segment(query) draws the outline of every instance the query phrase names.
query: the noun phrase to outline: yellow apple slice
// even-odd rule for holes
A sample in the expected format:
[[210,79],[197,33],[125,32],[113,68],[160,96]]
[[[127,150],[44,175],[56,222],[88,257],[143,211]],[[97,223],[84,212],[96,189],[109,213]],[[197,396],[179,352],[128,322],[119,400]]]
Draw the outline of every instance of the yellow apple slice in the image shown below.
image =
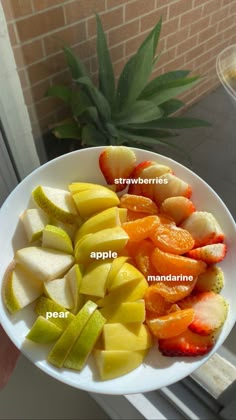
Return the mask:
[[43,292],[43,284],[35,275],[30,273],[18,264],[14,269],[15,270],[10,271],[3,284],[3,296],[5,304],[7,308],[10,313],[14,313],[31,303],[39,297]]
[[64,252],[69,254],[73,254],[73,247],[71,239],[67,233],[62,229],[53,225],[47,224],[43,230],[42,235],[42,247],[50,248]]
[[144,277],[140,278],[122,284],[118,287],[111,291],[103,298],[98,300],[97,303],[99,307],[103,307],[109,305],[118,305],[123,302],[130,301],[135,301],[143,298],[146,291],[148,287],[148,283]]
[[109,270],[107,281],[107,290],[110,290],[111,285],[113,281],[124,264],[127,261],[128,257],[124,256],[120,256],[113,260],[110,271]]
[[77,370],[81,370],[83,367],[88,357],[92,351],[96,342],[101,334],[103,327],[106,321],[105,319],[97,309],[91,316],[85,326],[71,350],[64,363],[64,367]]
[[111,291],[114,290],[122,284],[134,280],[134,279],[143,278],[143,274],[132,265],[126,262],[121,266],[117,274],[109,284],[109,289],[107,290]]
[[104,350],[126,350],[130,351],[143,350],[150,348],[153,344],[152,337],[147,326],[143,324],[139,323],[131,323],[127,324],[117,323],[113,323],[109,324],[105,324],[103,330],[103,334]]
[[[62,330],[65,330],[70,323],[75,317],[73,314],[57,303],[50,299],[44,296],[41,296],[37,299],[36,304],[34,310],[37,315],[42,316],[48,320],[49,315],[50,317],[50,322],[57,326]],[[57,316],[51,316],[54,314],[59,315]]]
[[37,343],[43,344],[47,344],[55,341],[59,338],[62,333],[62,329],[61,329],[53,323],[41,316],[39,316],[36,320],[26,337],[27,339]]
[[79,213],[83,217],[89,217],[96,213],[100,212],[108,208],[116,206],[119,204],[119,200],[118,196],[114,192],[109,189],[104,187],[100,187],[95,189],[83,191],[75,194],[72,196]]
[[127,209],[125,208],[119,208],[119,213],[120,223],[123,224],[123,223],[127,222]]
[[71,309],[74,314],[77,314],[78,310],[83,306],[85,302],[85,298],[83,294],[82,295],[80,291],[82,280],[82,274],[80,268],[78,264],[75,264],[69,271],[65,276],[66,279],[69,285],[73,301],[73,306]]
[[82,182],[74,182],[70,184],[69,183],[68,188],[71,193],[71,194],[75,194],[81,192],[89,190],[96,189],[107,188],[97,184]]
[[94,354],[95,360],[99,373],[101,380],[107,380],[116,378],[127,374],[141,365],[146,354],[147,350],[134,351],[118,350],[113,350],[109,351],[105,350],[94,350]]
[[48,356],[48,361],[57,367],[62,367],[65,360],[69,354],[73,346],[89,319],[92,314],[96,309],[97,305],[92,301],[88,301],[78,313],[65,330],[53,347]]
[[104,297],[106,292],[106,287],[107,277],[111,267],[112,262],[113,261],[109,260],[104,262],[95,261],[90,264],[89,265],[82,279],[80,293],[87,295],[95,296],[100,297]]
[[20,218],[23,224],[29,242],[33,242],[36,241],[41,238],[42,232],[44,228],[49,222],[49,218],[47,214],[43,211],[40,209],[27,209],[21,214]]
[[112,305],[106,306],[100,309],[101,314],[105,317],[108,323],[129,323],[133,322],[137,323],[141,323],[145,321],[145,305],[144,300],[141,300],[133,302],[123,302],[118,306]]
[[67,278],[63,276],[63,278],[56,279],[46,282],[44,282],[44,290],[47,296],[55,302],[64,307],[67,309],[69,309],[73,308],[74,301],[73,300],[70,286]]
[[33,190],[32,195],[37,205],[48,214],[53,217],[65,223],[69,223],[73,224],[76,220],[78,214],[70,192],[60,189],[50,187],[42,186],[40,185]]
[[116,207],[111,207],[91,217],[83,223],[83,224],[76,233],[75,240],[75,247],[78,242],[80,238],[81,238],[85,235],[90,233],[94,233],[104,229],[120,226],[121,224],[119,216],[119,209]]
[[17,251],[15,257],[16,262],[17,262],[23,266],[32,273],[39,279],[43,281],[48,281],[59,277],[65,273],[74,263],[74,259],[72,255],[67,254],[60,251],[47,248],[33,246],[29,247],[23,248]]

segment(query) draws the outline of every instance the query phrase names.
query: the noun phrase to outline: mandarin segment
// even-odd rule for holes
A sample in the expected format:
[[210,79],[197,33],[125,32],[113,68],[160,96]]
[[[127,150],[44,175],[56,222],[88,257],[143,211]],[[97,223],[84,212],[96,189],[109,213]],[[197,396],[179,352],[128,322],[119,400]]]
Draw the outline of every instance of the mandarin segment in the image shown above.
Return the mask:
[[190,233],[183,229],[177,227],[173,227],[168,225],[165,226],[161,225],[155,232],[151,234],[151,238],[155,246],[156,246],[163,251],[171,253],[180,255],[185,253],[191,250],[194,246],[194,241]]
[[122,224],[122,228],[128,235],[131,241],[140,241],[148,237],[158,226],[160,222],[159,217],[155,215],[151,215],[144,218],[129,222],[124,223]]
[[178,335],[184,332],[188,327],[191,323],[194,317],[194,311],[191,307],[190,309],[180,310],[176,311],[155,319],[147,320],[147,324],[152,334],[156,337],[160,339],[164,339],[173,337]]
[[162,296],[160,294],[155,286],[156,285],[153,285],[149,286],[145,293],[144,297],[145,305],[147,313],[149,319],[155,317],[161,316],[167,314],[170,309],[172,305],[173,304],[169,302]]
[[149,214],[156,214],[158,213],[158,209],[156,205],[151,199],[137,195],[128,194],[124,194],[120,199],[120,207],[122,207],[126,208],[135,212],[143,212]]
[[146,278],[148,281],[148,276],[152,275],[151,276],[156,274],[156,270],[151,261],[151,255],[154,249],[154,246],[152,242],[146,239],[145,239],[139,243],[137,247],[136,245],[136,250],[134,256],[135,262],[137,267],[143,274]]
[[192,279],[194,280],[188,281],[178,281],[180,282],[172,281],[164,281],[156,282],[156,284],[152,286],[154,287],[156,293],[163,297],[166,301],[171,303],[175,303],[184,298],[190,295],[194,288],[196,283],[197,277],[196,277]]

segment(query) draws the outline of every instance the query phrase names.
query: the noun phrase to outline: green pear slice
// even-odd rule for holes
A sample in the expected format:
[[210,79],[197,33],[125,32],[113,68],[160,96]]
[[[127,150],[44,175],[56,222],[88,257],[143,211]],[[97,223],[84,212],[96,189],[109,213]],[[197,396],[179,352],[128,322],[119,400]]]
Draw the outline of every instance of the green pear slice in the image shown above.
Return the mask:
[[96,213],[100,212],[108,208],[116,206],[119,204],[119,200],[118,196],[114,192],[107,188],[101,186],[98,188],[84,191],[77,193],[72,196],[78,210],[79,214],[83,217],[89,217]]
[[152,337],[147,326],[141,323],[129,323],[125,324],[121,323],[110,323],[104,325],[103,334],[104,350],[125,350],[132,351],[143,350],[147,349],[151,347],[153,343]]
[[86,303],[71,322],[58,340],[50,352],[48,356],[48,361],[57,367],[62,367],[64,362],[68,355],[75,342],[81,333],[93,312],[96,310],[97,306],[93,301],[87,301]]
[[104,229],[120,226],[119,210],[118,207],[112,207],[100,212],[94,216],[91,217],[83,223],[83,224],[76,233],[75,240],[75,244],[77,243],[79,239],[85,235],[90,233],[94,233]]
[[17,251],[15,256],[15,260],[36,276],[38,278],[43,281],[48,281],[59,277],[65,273],[74,263],[74,258],[70,254],[64,253],[60,251],[47,248],[33,246],[29,247],[23,248]]
[[106,320],[97,309],[89,319],[81,333],[69,353],[64,363],[64,367],[77,370],[81,370],[83,367],[88,357],[92,351],[101,333]]
[[47,282],[44,282],[44,292],[45,290],[47,296],[54,301],[67,309],[69,309],[73,308],[73,300],[70,286],[68,281],[66,277],[62,277],[64,278],[55,279]]
[[73,301],[73,306],[71,309],[74,314],[77,314],[78,310],[81,309],[85,302],[85,297],[80,291],[82,280],[82,274],[80,268],[78,264],[75,264],[68,272],[65,276],[66,279],[69,285]]
[[57,326],[48,320],[41,316],[39,316],[36,320],[26,337],[27,339],[40,344],[47,344],[55,341],[59,338],[62,333],[62,329],[61,329]]
[[50,299],[44,296],[41,296],[37,299],[36,304],[34,310],[37,315],[42,316],[47,319],[48,315],[48,314],[52,314],[55,313],[59,315],[56,317],[52,317],[50,318],[50,322],[57,326],[62,330],[65,330],[71,322],[75,317],[71,312],[66,310],[67,309],[63,307],[57,303]]
[[3,284],[3,296],[5,304],[10,313],[14,313],[31,303],[35,300],[42,294],[43,290],[43,285],[41,281],[32,274],[26,271],[22,266],[16,265],[15,269],[10,272],[6,278]]
[[27,209],[21,214],[20,218],[22,222],[29,242],[33,242],[38,240],[41,236],[44,228],[49,222],[49,218],[47,214],[45,212],[40,209]]
[[80,291],[82,294],[100,297],[104,297],[106,292],[106,287],[107,277],[111,267],[112,261],[108,260],[109,261],[95,261],[90,264],[89,265],[82,279]]
[[75,235],[78,230],[78,229],[82,224],[82,218],[80,221],[79,214],[76,221],[74,224],[64,223],[54,218],[50,218],[50,222],[51,224],[64,230],[69,236],[72,241],[74,241]]
[[71,195],[68,191],[60,189],[50,187],[42,186],[40,185],[33,190],[32,195],[37,205],[48,214],[53,217],[65,223],[69,223],[73,224],[76,220],[77,216],[77,211],[73,200]]
[[109,351],[105,350],[95,350],[93,354],[94,354],[95,361],[98,369],[101,380],[108,380],[116,378],[127,374],[141,365],[146,354],[147,350],[134,351],[120,350],[113,350]]
[[132,302],[123,302],[119,305],[112,305],[106,306],[100,309],[101,314],[106,318],[108,323],[129,323],[133,322],[137,323],[141,323],[145,321],[145,304],[143,299],[138,301]]
[[69,236],[62,228],[58,227],[49,224],[43,229],[42,236],[42,245],[43,247],[55,249],[66,253],[73,254],[73,247],[71,239]]

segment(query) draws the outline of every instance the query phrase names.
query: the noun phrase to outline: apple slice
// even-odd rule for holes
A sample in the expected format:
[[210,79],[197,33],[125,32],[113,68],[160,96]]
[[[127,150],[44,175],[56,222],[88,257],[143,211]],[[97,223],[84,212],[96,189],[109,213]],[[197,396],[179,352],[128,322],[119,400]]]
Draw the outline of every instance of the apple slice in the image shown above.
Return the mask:
[[139,323],[130,323],[126,324],[118,323],[113,323],[109,324],[105,324],[103,330],[104,350],[126,350],[131,351],[142,350],[150,348],[153,344],[152,337],[146,325]]
[[95,261],[90,264],[89,265],[82,279],[80,293],[93,296],[104,297],[106,292],[107,277],[111,267],[112,261],[108,260],[109,261]]
[[53,217],[65,223],[69,223],[73,224],[76,220],[78,214],[70,192],[60,189],[50,187],[42,186],[40,185],[33,190],[32,195],[37,205],[48,214]]
[[101,333],[106,320],[97,309],[91,316],[85,326],[71,350],[64,363],[64,367],[77,370],[81,370],[83,367],[88,357],[92,351],[96,342],[98,339]]
[[34,310],[37,315],[42,316],[47,319],[48,314],[58,313],[59,317],[52,317],[50,318],[50,322],[57,326],[62,330],[65,330],[67,327],[75,317],[72,313],[68,311],[63,307],[57,303],[50,299],[44,296],[41,296],[37,299],[36,304]]
[[58,227],[49,224],[43,229],[42,236],[42,247],[50,248],[64,252],[69,254],[73,254],[73,247],[71,239],[67,233],[62,229]]
[[73,300],[70,286],[67,278],[63,276],[63,278],[56,279],[46,282],[44,282],[44,290],[48,297],[60,305],[68,309],[72,309],[74,304]]
[[142,364],[144,358],[148,350],[131,351],[121,350],[113,350],[109,351],[105,350],[94,350],[94,354],[95,360],[99,373],[101,380],[107,380],[116,378],[124,375],[130,372],[135,369]]
[[[102,186],[98,184],[89,183],[81,182],[74,182],[68,185],[68,189],[70,190],[71,194],[75,194],[81,192],[89,190],[98,189],[100,189]],[[105,186],[104,188],[106,188]]]
[[36,320],[26,337],[27,339],[37,343],[43,344],[47,344],[55,341],[59,338],[62,333],[62,329],[61,329],[53,323],[41,316],[39,316]]
[[98,300],[97,303],[99,307],[102,307],[110,305],[118,305],[124,302],[131,301],[135,301],[143,298],[146,291],[148,287],[148,283],[144,277],[143,278],[139,278],[122,284],[118,287],[111,291],[103,298]]
[[121,285],[127,282],[129,282],[135,279],[144,278],[143,274],[132,265],[126,262],[125,262],[120,269],[117,274],[109,284],[109,289],[107,290],[111,291],[114,290]]
[[17,264],[14,270],[10,271],[3,284],[3,296],[5,304],[10,313],[14,313],[31,303],[35,300],[42,294],[43,290],[43,284],[35,275],[28,272],[22,267]]
[[88,321],[93,312],[96,310],[97,306],[93,301],[87,301],[86,303],[71,322],[55,344],[50,352],[48,356],[48,361],[57,367],[62,367],[74,344]]
[[79,239],[81,238],[85,235],[90,233],[94,233],[107,228],[111,228],[113,227],[120,226],[121,224],[119,216],[119,209],[116,207],[111,207],[91,217],[83,223],[83,224],[76,233],[75,240],[75,246]]
[[94,214],[102,211],[111,207],[117,206],[119,203],[119,199],[116,193],[105,187],[100,187],[95,189],[83,191],[72,195],[73,198],[79,213],[83,217],[89,217]]
[[65,276],[66,279],[69,285],[73,301],[73,306],[71,309],[74,314],[77,314],[78,310],[81,309],[85,302],[85,297],[80,292],[81,285],[82,281],[82,276],[80,268],[78,264],[75,264],[69,271]]
[[110,287],[113,281],[124,264],[127,261],[128,257],[124,256],[120,256],[113,260],[110,271],[109,271],[107,279],[107,289],[110,290]]
[[39,279],[43,281],[48,281],[56,278],[64,274],[73,264],[74,260],[73,256],[70,255],[57,250],[33,246],[29,247],[23,248],[17,251],[15,257],[16,262],[17,262],[23,266],[32,273]]
[[145,321],[145,305],[144,300],[141,300],[133,302],[123,302],[119,305],[110,305],[100,309],[101,314],[105,317],[108,323],[141,323]]
[[41,236],[44,228],[49,222],[49,218],[47,214],[43,211],[40,209],[27,209],[21,214],[20,218],[24,226],[25,231],[29,242],[33,242],[38,240]]

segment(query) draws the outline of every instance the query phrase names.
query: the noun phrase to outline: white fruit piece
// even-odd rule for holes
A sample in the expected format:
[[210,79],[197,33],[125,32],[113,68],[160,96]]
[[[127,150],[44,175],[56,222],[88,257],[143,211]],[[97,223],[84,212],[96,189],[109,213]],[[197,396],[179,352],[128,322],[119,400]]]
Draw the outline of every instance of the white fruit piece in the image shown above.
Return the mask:
[[70,323],[74,318],[75,316],[70,312],[60,305],[52,300],[44,296],[41,296],[37,299],[34,310],[37,315],[42,316],[47,319],[49,313],[50,314],[57,313],[60,315],[57,317],[53,317],[53,315],[50,319],[50,322],[54,324],[64,331]]
[[61,251],[69,254],[73,254],[73,247],[71,239],[67,233],[62,229],[58,227],[49,224],[43,229],[42,236],[42,247],[50,248],[53,249]]
[[10,313],[14,313],[31,303],[39,297],[43,292],[43,284],[35,275],[30,273],[21,266],[17,265],[8,275],[3,284],[3,296],[5,304]]
[[91,301],[87,301],[86,303],[71,322],[60,337],[53,347],[48,356],[48,361],[54,365],[58,367],[62,367],[65,360],[69,354],[73,346],[89,319],[92,314],[93,314],[97,307],[95,303]]
[[95,261],[90,264],[89,265],[82,279],[80,291],[83,294],[100,297],[104,297],[106,292],[106,287],[107,277],[111,267],[112,261],[107,259],[105,262],[101,262]]
[[40,185],[33,190],[32,195],[37,205],[48,214],[52,217],[54,217],[58,220],[64,223],[69,223],[73,224],[76,220],[78,214],[70,192],[60,189],[50,187],[42,186]]
[[213,244],[218,242],[222,242],[224,239],[224,234],[219,224],[215,218],[210,212],[200,211],[196,211],[190,215],[180,226],[188,231],[192,236],[195,242],[195,247],[200,247],[206,245]]
[[20,218],[22,222],[29,242],[33,242],[39,240],[42,234],[42,232],[44,228],[49,222],[49,218],[48,216],[43,210],[39,209],[27,209],[21,214]]
[[85,301],[85,297],[81,294],[80,290],[82,281],[82,274],[80,268],[78,264],[75,264],[69,271],[65,276],[66,279],[69,285],[73,301],[73,306],[71,309],[74,314],[77,314],[78,310],[84,305]]
[[82,219],[80,220],[79,214],[76,220],[76,223],[72,224],[64,223],[54,218],[50,218],[50,224],[60,228],[64,230],[69,236],[72,241],[74,241],[75,235],[78,229],[82,224]]
[[59,277],[65,273],[74,263],[74,259],[71,255],[47,248],[33,246],[29,247],[23,248],[17,251],[15,256],[15,260],[24,267],[32,273],[39,279],[43,281],[48,281]]
[[73,304],[74,304],[73,300],[70,286],[68,281],[65,276],[62,278],[56,279],[46,282],[44,282],[44,290],[48,297],[57,303],[65,308],[69,309],[73,308]]
[[158,203],[160,205],[164,200],[170,197],[181,196],[183,196],[189,198],[191,195],[191,188],[186,182],[174,175],[170,173],[166,173],[158,178],[164,183],[158,183],[154,185],[154,201]]
[[64,367],[77,370],[81,370],[83,367],[88,357],[92,351],[96,342],[98,339],[102,331],[102,329],[106,321],[105,319],[97,309],[91,316],[85,326],[64,362]]
[[61,329],[53,323],[41,316],[39,316],[36,320],[28,334],[27,333],[26,339],[27,339],[40,344],[47,344],[55,341],[59,338],[62,333],[62,329]]
[[103,330],[104,350],[126,350],[130,351],[143,350],[150,348],[153,344],[152,337],[147,326],[143,324],[137,323],[131,323],[126,324],[118,323],[113,323],[109,324],[105,324]]
[[98,188],[84,191],[77,193],[72,196],[73,198],[79,213],[83,217],[89,217],[95,214],[111,207],[117,206],[119,203],[119,199],[116,193],[105,187],[100,187]]

